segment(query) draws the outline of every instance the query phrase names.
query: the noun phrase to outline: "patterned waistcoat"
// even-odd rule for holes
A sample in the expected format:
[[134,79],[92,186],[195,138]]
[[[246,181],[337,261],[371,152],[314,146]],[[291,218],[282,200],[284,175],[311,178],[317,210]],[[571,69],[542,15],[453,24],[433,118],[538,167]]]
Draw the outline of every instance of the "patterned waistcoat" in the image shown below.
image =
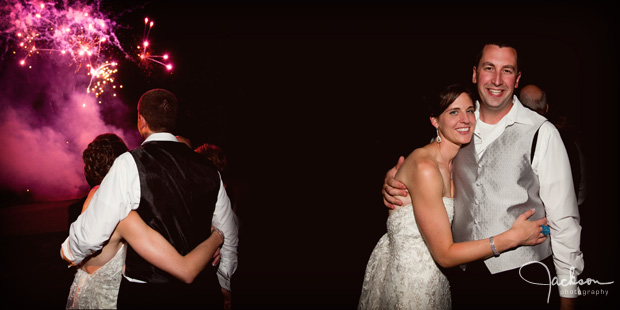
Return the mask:
[[[531,154],[534,135],[546,119],[536,114],[532,116],[534,124],[515,123],[506,127],[502,135],[490,144],[479,159],[473,141],[460,150],[453,162],[453,177],[455,189],[455,212],[452,230],[455,242],[459,242],[489,238],[510,229],[518,216],[529,209],[535,208],[536,212],[529,220],[536,220],[545,216],[544,205],[539,195],[540,183],[531,166]],[[531,261],[539,261],[551,255],[550,239],[536,246],[521,246],[485,260],[486,265],[492,274],[516,268]]]

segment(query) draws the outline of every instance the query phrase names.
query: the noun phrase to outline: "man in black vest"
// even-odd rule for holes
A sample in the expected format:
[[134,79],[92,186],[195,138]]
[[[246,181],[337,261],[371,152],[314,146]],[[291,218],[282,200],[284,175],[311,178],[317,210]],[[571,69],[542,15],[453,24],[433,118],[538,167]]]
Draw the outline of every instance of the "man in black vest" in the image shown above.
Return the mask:
[[168,91],[161,89],[154,89],[143,94],[138,103],[138,130],[145,140],[140,147],[122,155],[116,160],[91,203],[88,209],[72,227],[67,245],[74,257],[71,261],[77,264],[87,256],[98,250],[109,237],[118,223],[132,210],[136,210],[145,223],[165,237],[181,255],[187,254],[210,235],[212,224],[223,232],[225,237],[219,271],[209,265],[192,284],[185,284],[147,262],[129,248],[118,299],[118,308],[144,308],[222,307],[220,289],[230,291],[230,277],[236,268],[237,228],[236,220],[217,169],[205,158],[194,152],[184,144],[179,142],[172,133],[176,124],[178,105],[176,97]]

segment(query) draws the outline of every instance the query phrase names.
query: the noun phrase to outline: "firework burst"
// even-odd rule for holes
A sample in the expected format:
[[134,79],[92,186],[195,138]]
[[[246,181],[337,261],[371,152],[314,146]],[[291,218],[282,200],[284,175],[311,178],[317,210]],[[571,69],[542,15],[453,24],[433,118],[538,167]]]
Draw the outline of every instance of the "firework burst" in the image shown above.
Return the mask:
[[[7,40],[12,42],[13,49],[12,53],[16,56],[20,65],[30,69],[36,69],[34,58],[47,60],[66,61],[73,67],[76,74],[82,74],[89,78],[86,93],[92,93],[98,97],[106,90],[110,89],[114,90],[123,86],[115,84],[115,76],[119,69],[119,62],[114,58],[119,56],[128,59],[135,59],[126,53],[115,34],[116,22],[109,18],[103,13],[99,11],[100,0],[90,5],[75,1],[47,2],[39,1],[10,0],[0,6],[0,12],[3,16],[3,20],[0,24],[0,30]],[[154,23],[145,19],[145,31],[143,37],[143,43],[137,62],[152,62],[160,64],[168,70],[172,70],[172,65],[168,61],[168,55],[152,55],[147,38]]]
[[140,51],[139,56],[140,60],[148,66],[146,63],[151,62],[164,66],[168,71],[171,71],[173,67],[169,60],[169,54],[157,55],[152,55],[151,51],[149,38],[150,32],[155,23],[152,20],[150,21],[147,16],[144,21],[145,23],[145,27],[143,33],[143,40],[142,45],[137,47],[138,51]]

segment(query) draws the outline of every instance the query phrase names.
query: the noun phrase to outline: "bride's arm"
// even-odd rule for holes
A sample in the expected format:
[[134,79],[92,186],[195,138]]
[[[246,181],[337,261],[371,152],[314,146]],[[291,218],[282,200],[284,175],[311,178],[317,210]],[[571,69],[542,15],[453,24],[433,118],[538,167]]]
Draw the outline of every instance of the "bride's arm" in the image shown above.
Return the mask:
[[223,240],[222,236],[218,233],[214,231],[211,236],[200,244],[185,256],[181,256],[173,246],[160,234],[147,225],[135,211],[131,211],[127,217],[118,224],[117,229],[120,234],[139,255],[153,265],[167,272],[185,283],[192,283],[196,276],[202,271],[213,256],[218,247],[222,244]]
[[[491,248],[489,239],[470,241],[457,243],[453,242],[451,227],[447,213],[442,198],[443,183],[441,175],[435,163],[430,160],[407,160],[396,177],[406,185],[412,198],[413,210],[417,224],[423,237],[426,242],[435,261],[443,267],[452,267],[492,256],[494,254]],[[535,213],[531,209],[519,216],[511,229],[494,237],[494,243],[496,250],[500,252],[522,245],[534,245],[543,242],[546,238],[540,233],[542,229],[539,225],[546,224],[546,218],[536,221],[530,221],[526,219]]]

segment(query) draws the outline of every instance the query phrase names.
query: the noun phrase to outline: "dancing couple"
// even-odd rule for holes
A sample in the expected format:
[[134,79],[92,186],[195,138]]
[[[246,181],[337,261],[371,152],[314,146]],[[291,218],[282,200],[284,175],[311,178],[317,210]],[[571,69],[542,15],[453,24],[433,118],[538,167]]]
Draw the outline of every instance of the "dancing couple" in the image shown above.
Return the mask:
[[[524,107],[513,93],[521,77],[516,48],[503,44],[486,44],[473,68],[472,80],[477,86],[479,98],[475,105],[466,87],[448,86],[433,103],[430,122],[437,130],[437,137],[430,143],[414,151],[387,173],[383,190],[385,204],[390,208],[386,234],[379,240],[368,261],[358,309],[439,309],[462,308],[471,309],[538,308],[547,306],[547,290],[527,282],[521,277],[522,267],[533,262],[540,262],[558,278],[560,284],[554,295],[563,309],[574,307],[577,289],[568,280],[571,275],[578,276],[583,269],[583,257],[579,248],[581,228],[567,154],[557,129],[542,116]],[[547,283],[548,273],[543,269],[535,273],[544,278],[537,283]],[[548,227],[551,235],[542,232]]]
[[[154,89],[143,94],[138,103],[138,130],[145,140],[140,147],[128,152],[121,139],[113,135],[103,135],[94,140],[84,153],[87,176],[90,168],[96,170],[101,180],[99,186],[93,187],[84,204],[83,212],[71,226],[69,236],[61,248],[61,255],[73,265],[79,265],[68,297],[67,308],[155,308],[214,307],[231,306],[222,302],[221,293],[230,298],[230,278],[237,266],[237,222],[217,169],[207,158],[193,151],[171,134],[176,124],[178,105],[176,97],[164,89]],[[215,256],[219,263],[217,269],[208,263]]]

